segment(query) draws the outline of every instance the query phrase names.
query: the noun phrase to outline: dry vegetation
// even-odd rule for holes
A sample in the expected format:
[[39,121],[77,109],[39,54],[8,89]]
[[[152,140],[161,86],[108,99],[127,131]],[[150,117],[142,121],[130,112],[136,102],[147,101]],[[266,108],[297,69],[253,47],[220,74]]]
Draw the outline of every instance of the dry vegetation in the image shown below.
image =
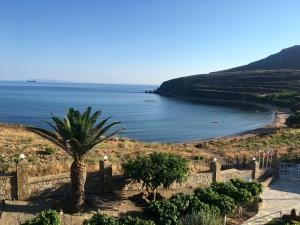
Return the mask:
[[[261,137],[260,136],[248,135],[242,137],[226,138],[201,142],[197,147],[193,143],[187,144],[171,144],[145,143],[122,139],[114,139],[101,144],[87,155],[86,160],[89,171],[93,171],[98,169],[98,162],[104,155],[108,155],[111,162],[115,165],[115,173],[120,172],[120,167],[121,163],[129,158],[142,154],[148,154],[152,152],[171,152],[182,156],[189,160],[190,170],[197,171],[206,170],[209,162],[212,157],[217,157],[220,159],[235,159],[238,155],[241,159],[244,155],[249,159],[256,155],[259,150],[270,149],[277,150],[281,155],[288,154],[292,157],[299,153],[300,141],[300,129],[278,129],[275,133]],[[61,172],[68,172],[72,159],[65,152],[33,133],[29,132],[22,126],[16,126],[0,125],[0,160],[2,172],[10,172],[14,171],[16,162],[20,153],[24,153],[29,161],[30,173],[34,176],[49,174],[55,174]]]

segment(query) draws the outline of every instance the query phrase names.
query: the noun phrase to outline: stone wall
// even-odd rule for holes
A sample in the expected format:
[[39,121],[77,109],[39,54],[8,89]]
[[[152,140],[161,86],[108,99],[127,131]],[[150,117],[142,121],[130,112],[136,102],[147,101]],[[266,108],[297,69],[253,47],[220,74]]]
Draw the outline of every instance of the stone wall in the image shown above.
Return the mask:
[[[10,174],[0,174],[0,200],[6,199],[9,200],[14,199],[25,200],[33,198],[44,198],[68,195],[70,191],[70,173],[62,173],[55,175],[50,175],[38,177],[30,177],[27,172],[28,163],[25,161],[18,164],[17,167],[16,173]],[[181,184],[175,183],[171,185],[171,189],[193,188],[200,187],[206,187],[215,182],[227,181],[234,178],[240,178],[244,180],[256,180],[263,175],[270,175],[267,173],[273,173],[272,170],[261,171],[257,162],[255,161],[252,163],[251,170],[236,170],[238,169],[221,170],[221,165],[215,160],[211,165],[211,169],[209,172],[195,173],[191,173],[186,182]],[[101,193],[110,192],[113,190],[141,190],[144,188],[142,183],[134,183],[125,181],[121,175],[112,176],[112,165],[105,161],[101,161],[99,165],[100,170],[98,171],[87,174],[87,179],[85,188],[87,193]]]
[[252,176],[253,172],[252,170],[241,170],[233,169],[229,169],[227,170],[221,171],[220,177],[221,175],[221,181],[225,182],[230,180],[231,179],[237,178],[248,181],[252,180]]
[[68,193],[70,188],[70,174],[68,173],[63,173],[61,174],[44,176],[40,177],[29,177],[28,180],[28,191],[30,198],[42,198],[60,196]]
[[[68,195],[70,192],[71,183],[70,173],[60,173],[62,174],[44,176],[40,177],[28,177],[28,192],[30,198],[45,198],[61,196]],[[85,188],[87,193],[102,193],[101,185],[100,179],[101,175],[98,171],[94,173],[88,173]]]
[[[193,173],[188,177],[187,181],[181,184],[175,183],[171,185],[170,189],[192,188],[201,187],[207,187],[211,185],[214,181],[214,173],[212,172],[204,172],[202,173]],[[220,177],[219,178],[218,182],[225,182],[231,180],[229,179],[239,178],[248,181],[252,179],[252,175],[253,171],[251,170],[247,170],[227,169],[229,170],[224,170],[219,172],[220,174],[216,177]],[[123,186],[123,190],[143,190],[144,188],[142,184],[143,183],[129,182]],[[162,189],[162,187],[161,187],[157,189]]]
[[16,191],[17,187],[16,183],[15,174],[1,174],[0,177],[0,200],[11,200],[16,199],[17,195]]
[[[209,186],[213,181],[213,175],[211,172],[207,172],[205,173],[193,173],[188,177],[187,181],[181,184],[177,183],[172,184],[170,188],[171,189],[191,188],[195,188],[200,186],[205,187]],[[129,182],[123,186],[123,190],[143,190],[144,188],[142,184],[142,183],[133,182]],[[161,189],[164,187],[161,187],[157,189]]]

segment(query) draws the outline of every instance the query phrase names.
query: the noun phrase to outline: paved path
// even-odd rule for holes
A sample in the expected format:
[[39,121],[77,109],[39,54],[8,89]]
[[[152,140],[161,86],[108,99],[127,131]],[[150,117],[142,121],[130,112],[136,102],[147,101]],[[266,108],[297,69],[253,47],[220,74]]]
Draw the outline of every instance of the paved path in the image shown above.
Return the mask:
[[[242,224],[249,225],[262,225],[274,218],[279,217],[280,213],[277,211],[281,211],[283,213],[289,213],[293,208],[296,209],[297,213],[300,211],[300,180],[296,180],[280,178],[274,181],[270,186],[265,188],[262,197],[263,200],[262,205],[257,215],[253,217],[244,223]],[[273,213],[273,215],[268,215]]]

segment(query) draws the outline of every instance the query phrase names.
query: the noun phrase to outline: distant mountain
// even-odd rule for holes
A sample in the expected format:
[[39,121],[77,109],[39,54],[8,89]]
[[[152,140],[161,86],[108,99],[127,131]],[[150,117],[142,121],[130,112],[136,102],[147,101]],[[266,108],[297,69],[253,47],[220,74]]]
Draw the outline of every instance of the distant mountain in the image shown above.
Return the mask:
[[297,45],[290,48],[284,49],[281,51],[264,59],[242,66],[222,71],[206,74],[202,74],[178,78],[163,82],[156,92],[161,95],[173,96],[175,97],[211,100],[233,100],[250,102],[261,102],[262,99],[270,99],[271,95],[281,92],[292,91],[300,93],[300,46]]
[[269,56],[265,58],[251,63],[247,65],[237,67],[227,70],[225,70],[229,72],[232,71],[238,71],[259,70],[267,70],[288,69],[293,69],[300,70],[300,45],[295,45],[295,46],[288,48],[284,49],[277,53]]

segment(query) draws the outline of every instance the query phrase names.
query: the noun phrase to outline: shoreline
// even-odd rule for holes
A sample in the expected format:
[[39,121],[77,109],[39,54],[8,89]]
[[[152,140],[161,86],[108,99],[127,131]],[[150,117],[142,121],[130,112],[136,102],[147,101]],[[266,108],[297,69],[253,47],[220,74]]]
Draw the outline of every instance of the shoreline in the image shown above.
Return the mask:
[[[246,138],[252,136],[271,134],[273,132],[277,129],[286,127],[285,123],[290,114],[291,114],[290,109],[286,108],[279,107],[267,104],[254,103],[250,102],[241,101],[233,100],[219,100],[209,99],[189,98],[166,95],[162,96],[175,98],[185,100],[200,102],[205,103],[223,103],[223,105],[238,104],[253,106],[262,108],[274,113],[274,117],[272,123],[253,129],[227,135],[216,137],[202,139],[198,139],[189,141],[183,141],[168,143],[171,144],[196,144],[205,142],[210,141],[230,139],[239,138],[237,139]],[[0,127],[13,127],[26,128],[28,125],[20,124],[14,124],[0,123]],[[149,143],[140,140],[125,138],[118,138],[121,139],[135,141],[142,143]],[[168,142],[164,143],[159,144],[167,144]],[[152,142],[155,143],[157,142]]]
[[[233,134],[219,137],[213,137],[213,138],[194,140],[196,141],[181,142],[181,144],[196,144],[205,142],[210,141],[220,140],[231,139],[240,139],[247,138],[251,136],[257,136],[270,134],[274,132],[274,131],[278,129],[287,127],[286,125],[286,121],[288,117],[289,117],[291,113],[290,109],[286,108],[279,107],[267,104],[252,103],[240,101],[229,101],[232,103],[240,103],[249,105],[256,106],[266,109],[274,113],[274,117],[272,123],[254,129],[248,130]],[[198,101],[200,100],[199,98]]]
[[192,101],[206,103],[221,103],[225,105],[229,105],[236,104],[246,105],[258,107],[265,109],[274,113],[274,118],[272,123],[257,128],[223,136],[204,139],[200,139],[192,141],[186,141],[176,143],[178,144],[197,144],[209,141],[229,139],[233,139],[237,138],[240,139],[250,137],[250,136],[265,135],[273,133],[277,129],[287,127],[285,123],[287,119],[290,115],[292,111],[288,108],[285,108],[272,105],[252,102],[247,101],[231,100],[223,100],[204,98],[191,98],[173,95],[165,94],[157,94],[161,96],[175,98],[179,99]]

